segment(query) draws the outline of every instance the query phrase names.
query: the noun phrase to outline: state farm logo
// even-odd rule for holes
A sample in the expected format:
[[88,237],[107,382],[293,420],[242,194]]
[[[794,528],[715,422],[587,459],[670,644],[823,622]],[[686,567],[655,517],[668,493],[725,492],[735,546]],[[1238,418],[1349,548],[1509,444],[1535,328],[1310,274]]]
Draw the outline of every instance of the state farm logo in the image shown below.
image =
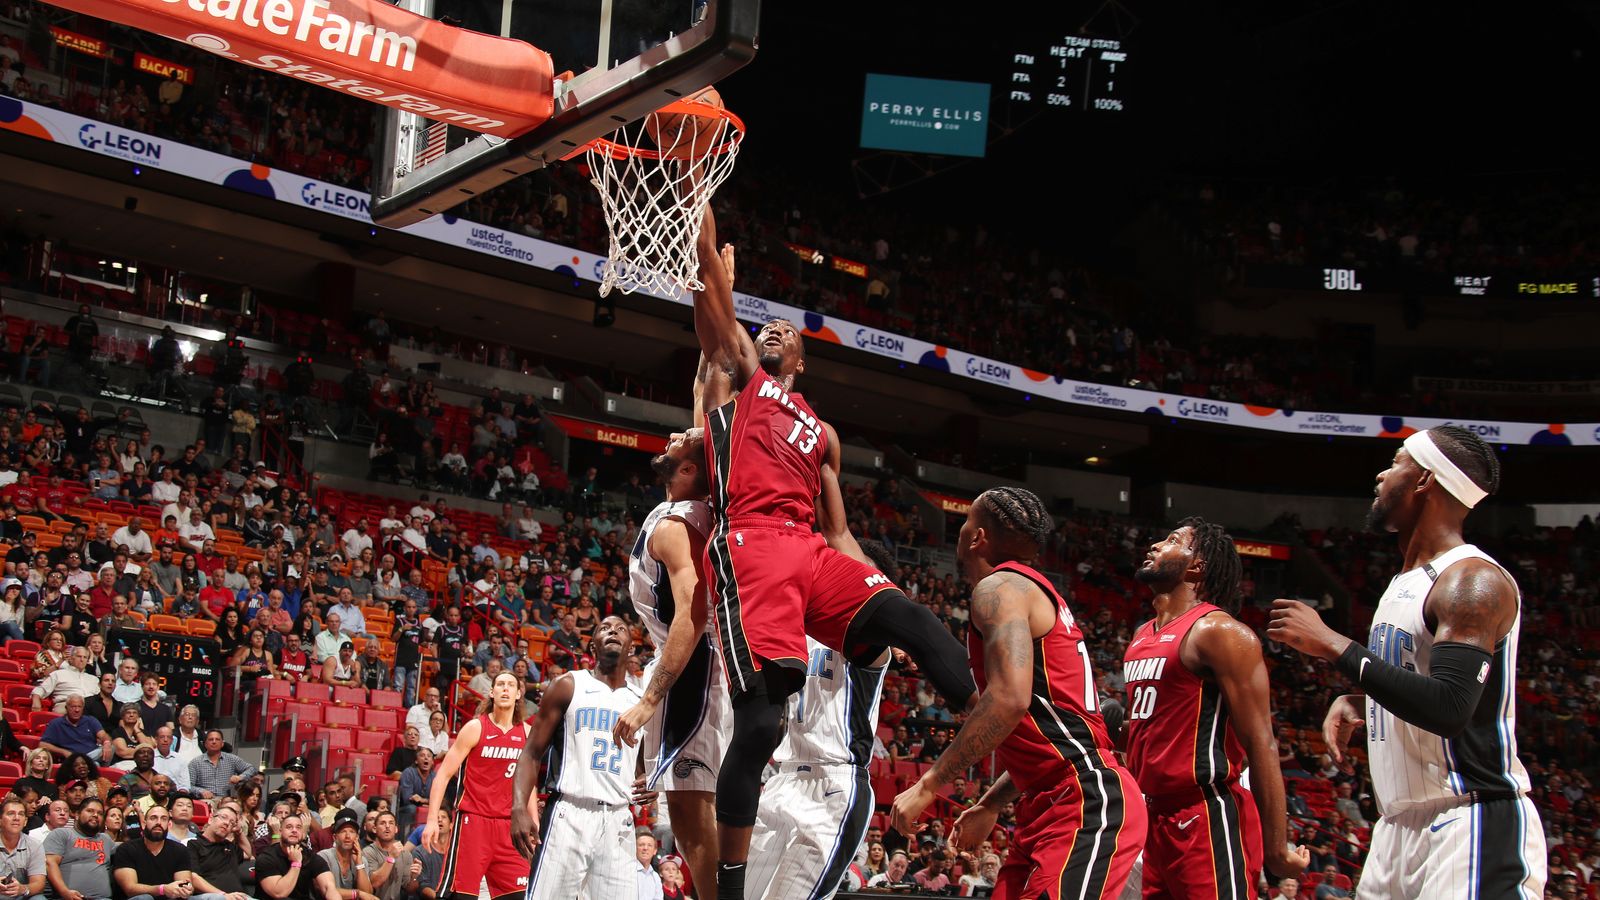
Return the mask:
[[[414,36],[397,33],[374,23],[349,18],[331,11],[328,0],[304,0],[299,5],[289,0],[247,0],[230,3],[201,0],[163,0],[170,4],[182,3],[194,11],[215,20],[234,22],[300,43],[390,67],[412,72],[416,61],[417,42]],[[209,34],[197,33],[186,38],[190,44],[223,55],[232,55],[230,41]]]
[[215,35],[203,33],[196,33],[184,38],[185,42],[200,49],[222,56],[232,58],[237,58],[237,54],[233,53],[231,49],[231,43],[224,38]]

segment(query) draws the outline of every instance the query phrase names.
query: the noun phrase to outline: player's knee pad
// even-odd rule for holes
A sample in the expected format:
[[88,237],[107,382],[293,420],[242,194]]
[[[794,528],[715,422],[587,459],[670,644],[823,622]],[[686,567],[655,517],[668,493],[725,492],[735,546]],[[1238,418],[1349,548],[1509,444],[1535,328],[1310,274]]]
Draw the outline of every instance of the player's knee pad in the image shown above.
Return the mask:
[[759,801],[762,770],[781,739],[783,706],[787,697],[758,682],[758,686],[733,698],[733,736],[718,773],[716,797],[717,822],[736,827],[748,827],[755,823]]
[[868,645],[897,647],[906,651],[945,697],[950,710],[963,710],[976,689],[965,649],[930,609],[913,601],[898,589],[889,589],[879,593],[880,600],[872,610],[853,622],[846,639],[851,646]]

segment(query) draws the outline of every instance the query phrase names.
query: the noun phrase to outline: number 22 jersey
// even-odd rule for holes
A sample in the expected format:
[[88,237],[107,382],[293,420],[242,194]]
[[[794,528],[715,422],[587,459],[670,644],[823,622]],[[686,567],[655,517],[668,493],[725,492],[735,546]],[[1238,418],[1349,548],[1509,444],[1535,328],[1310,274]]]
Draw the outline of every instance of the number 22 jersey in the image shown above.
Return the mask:
[[563,721],[561,741],[552,741],[545,764],[545,787],[552,795],[620,806],[629,804],[636,773],[639,744],[616,743],[612,737],[613,727],[618,718],[642,698],[640,690],[628,684],[614,690],[588,670],[576,670],[570,673],[574,682],[573,693]]

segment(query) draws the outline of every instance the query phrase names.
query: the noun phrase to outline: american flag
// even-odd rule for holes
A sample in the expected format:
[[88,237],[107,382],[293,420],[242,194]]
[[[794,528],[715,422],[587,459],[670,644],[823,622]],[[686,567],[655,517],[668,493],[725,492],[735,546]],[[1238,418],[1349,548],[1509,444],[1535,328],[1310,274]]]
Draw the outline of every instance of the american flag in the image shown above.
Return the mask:
[[427,128],[424,143],[419,158],[418,166],[427,165],[445,154],[447,145],[448,125],[441,122],[430,122]]

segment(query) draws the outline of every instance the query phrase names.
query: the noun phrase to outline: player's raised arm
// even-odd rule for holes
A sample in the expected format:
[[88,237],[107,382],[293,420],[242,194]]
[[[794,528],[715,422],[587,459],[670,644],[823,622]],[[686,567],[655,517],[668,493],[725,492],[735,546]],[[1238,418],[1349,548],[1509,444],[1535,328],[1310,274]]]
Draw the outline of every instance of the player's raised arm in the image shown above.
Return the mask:
[[447,847],[434,845],[437,838],[437,818],[431,813],[440,809],[449,785],[458,773],[466,757],[476,746],[482,732],[482,725],[476,717],[463,726],[436,770],[429,793],[428,807],[431,814],[421,839],[423,848],[442,853],[447,852]]
[[759,358],[752,339],[736,316],[732,292],[732,248],[719,249],[716,240],[715,216],[708,203],[697,245],[700,264],[699,276],[706,288],[695,294],[693,309],[695,329],[702,351],[708,362],[708,379],[704,384],[706,409],[714,409],[727,400],[729,393],[742,389],[759,367]]
[[839,476],[842,454],[836,430],[830,425],[823,423],[826,434],[827,448],[821,471],[821,492],[816,505],[818,527],[829,547],[868,565],[877,565],[863,551],[854,535],[850,531]]
[[666,568],[676,610],[688,610],[688,615],[675,615],[650,682],[640,700],[619,718],[614,728],[614,738],[631,746],[637,743],[639,730],[648,722],[661,702],[665,699],[691,657],[698,638],[704,633],[709,611],[700,568],[706,539],[690,528],[680,518],[668,517],[659,521],[653,532],[646,551]]
[[1200,665],[1211,672],[1221,689],[1228,717],[1245,752],[1250,769],[1250,789],[1259,813],[1266,866],[1277,877],[1297,877],[1310,863],[1309,851],[1303,846],[1292,852],[1288,849],[1285,793],[1275,734],[1272,726],[1268,675],[1258,638],[1247,626],[1230,617],[1210,615],[1198,622],[1189,634],[1189,643]]
[[511,823],[512,841],[523,855],[531,861],[540,838],[539,821],[535,811],[540,764],[551,741],[556,738],[574,693],[574,680],[569,672],[555,680],[545,691],[516,768],[511,801]]
[[1381,659],[1364,646],[1329,629],[1314,610],[1297,600],[1275,599],[1268,636],[1309,655],[1328,659],[1360,686],[1368,696],[1399,719],[1442,737],[1453,738],[1465,731],[1482,696],[1496,645],[1509,631],[1517,613],[1517,589],[1496,565],[1478,560],[1466,560],[1443,571],[1428,596],[1426,612],[1437,624],[1427,676]]
[[[937,791],[994,751],[1011,734],[1028,710],[1032,691],[1034,625],[1032,621],[1034,585],[1021,576],[1008,572],[993,572],[975,586],[971,602],[971,623],[983,636],[986,685],[970,715],[949,746],[929,770],[894,800],[892,814],[894,827],[906,836],[916,833],[916,820],[936,796]],[[1046,622],[1041,633],[1050,627]]]

